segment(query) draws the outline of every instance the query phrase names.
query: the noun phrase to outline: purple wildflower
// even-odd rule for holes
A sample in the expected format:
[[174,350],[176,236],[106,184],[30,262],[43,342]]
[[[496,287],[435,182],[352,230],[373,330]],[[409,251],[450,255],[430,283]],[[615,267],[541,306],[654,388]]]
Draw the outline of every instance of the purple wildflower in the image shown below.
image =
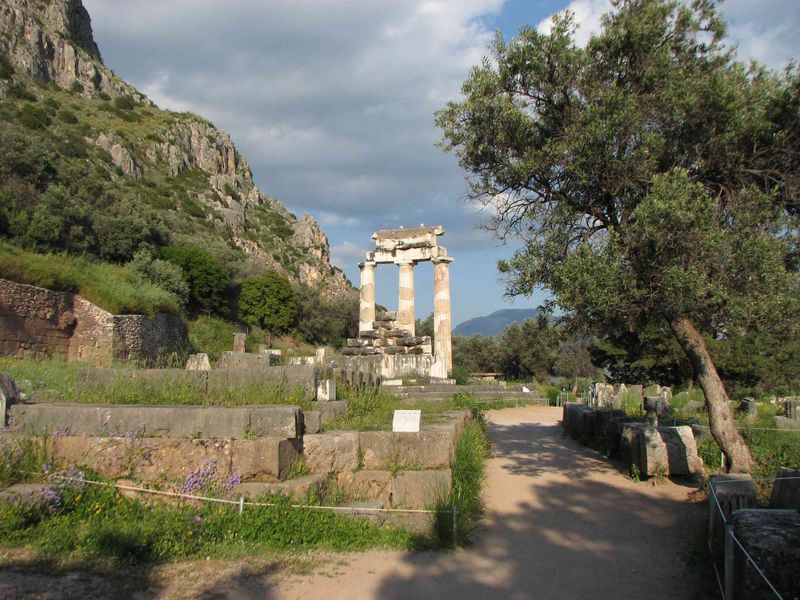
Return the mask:
[[70,433],[70,427],[66,426],[68,427],[58,427],[56,430],[54,435],[56,439],[68,436]]
[[194,519],[195,523],[200,523],[202,520],[201,516],[199,515],[195,515]]

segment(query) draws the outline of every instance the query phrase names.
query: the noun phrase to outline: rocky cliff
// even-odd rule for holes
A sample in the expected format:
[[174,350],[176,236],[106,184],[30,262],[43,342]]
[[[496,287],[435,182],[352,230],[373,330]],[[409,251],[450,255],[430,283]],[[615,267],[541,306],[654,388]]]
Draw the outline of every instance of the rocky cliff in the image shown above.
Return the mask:
[[255,187],[249,165],[235,147],[229,135],[198,116],[159,110],[148,98],[113,74],[102,62],[100,51],[93,38],[90,17],[80,0],[4,0],[0,10],[0,58],[5,64],[5,77],[0,77],[0,99],[6,98],[7,113],[19,117],[56,106],[73,113],[75,120],[64,118],[54,126],[44,113],[45,130],[89,145],[88,160],[98,157],[96,168],[107,170],[109,179],[127,194],[132,190],[166,221],[181,242],[191,243],[194,231],[202,232],[205,240],[216,231],[235,256],[232,260],[244,274],[273,267],[295,281],[320,288],[327,297],[353,290],[340,270],[331,266],[328,240],[314,219],[306,213],[298,220],[284,206]]

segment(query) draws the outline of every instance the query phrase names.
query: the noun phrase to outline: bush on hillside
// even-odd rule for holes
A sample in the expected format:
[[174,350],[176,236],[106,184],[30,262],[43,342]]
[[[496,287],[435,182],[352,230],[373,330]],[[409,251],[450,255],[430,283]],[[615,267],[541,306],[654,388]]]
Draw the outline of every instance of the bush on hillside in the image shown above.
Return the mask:
[[181,268],[189,288],[188,305],[190,309],[196,312],[204,310],[220,314],[226,311],[225,295],[230,279],[228,271],[223,265],[207,252],[200,248],[189,246],[172,246],[159,249],[159,257]]
[[270,334],[279,334],[288,332],[295,324],[297,320],[297,306],[291,285],[287,279],[275,271],[269,271],[263,275],[250,277],[243,282],[238,303],[241,317],[250,325],[261,327]]

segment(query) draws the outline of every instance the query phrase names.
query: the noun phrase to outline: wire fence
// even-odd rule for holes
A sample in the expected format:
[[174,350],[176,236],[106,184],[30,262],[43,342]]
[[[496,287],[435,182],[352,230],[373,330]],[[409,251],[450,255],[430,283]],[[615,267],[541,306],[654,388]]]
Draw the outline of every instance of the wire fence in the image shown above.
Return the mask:
[[[717,491],[718,486],[745,486],[757,482],[783,480],[800,480],[798,476],[771,478],[718,481],[716,477],[712,477],[710,482],[709,509],[709,532],[707,544],[721,594],[724,600],[733,600],[735,592],[737,569],[751,567],[765,586],[763,591],[769,593],[774,599],[783,600],[783,597],[761,567],[757,563],[734,533],[733,525],[720,500]],[[727,512],[731,513],[739,508],[751,508],[747,506],[739,506],[740,501],[734,501],[735,506],[730,506]],[[722,530],[722,538],[720,539],[717,518]],[[743,560],[736,560],[737,551]]]

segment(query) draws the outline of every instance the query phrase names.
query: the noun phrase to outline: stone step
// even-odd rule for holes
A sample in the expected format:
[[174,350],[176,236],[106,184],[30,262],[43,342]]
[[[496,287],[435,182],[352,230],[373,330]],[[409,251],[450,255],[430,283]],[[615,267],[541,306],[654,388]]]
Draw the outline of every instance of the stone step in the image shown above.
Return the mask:
[[[453,393],[464,392],[496,392],[514,392],[512,391],[522,392],[522,386],[509,386],[505,387],[497,385],[462,385],[464,386],[441,384],[429,384],[427,385],[419,385],[389,386],[385,387],[385,389],[397,394],[409,392],[449,392]],[[532,390],[536,389],[531,386],[527,386]]]
[[129,433],[170,438],[234,438],[276,436],[287,438],[296,438],[302,435],[302,416],[299,406],[261,406],[221,407],[178,405],[100,405],[65,403],[14,404],[10,411],[15,423],[22,431],[37,433],[44,431],[52,433],[59,431],[70,435],[107,436],[123,436]]

